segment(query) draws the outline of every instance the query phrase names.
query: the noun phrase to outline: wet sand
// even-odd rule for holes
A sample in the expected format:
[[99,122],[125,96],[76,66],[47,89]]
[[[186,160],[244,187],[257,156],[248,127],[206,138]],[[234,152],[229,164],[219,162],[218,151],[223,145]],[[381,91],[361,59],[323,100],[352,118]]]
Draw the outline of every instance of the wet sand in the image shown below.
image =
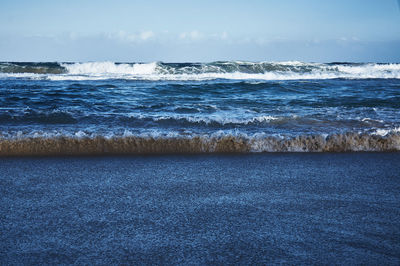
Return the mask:
[[227,155],[190,155],[86,157],[0,158],[0,264],[98,264],[128,263],[133,264],[259,264],[270,263],[377,264],[396,265],[400,264],[400,153],[277,153],[273,154]]

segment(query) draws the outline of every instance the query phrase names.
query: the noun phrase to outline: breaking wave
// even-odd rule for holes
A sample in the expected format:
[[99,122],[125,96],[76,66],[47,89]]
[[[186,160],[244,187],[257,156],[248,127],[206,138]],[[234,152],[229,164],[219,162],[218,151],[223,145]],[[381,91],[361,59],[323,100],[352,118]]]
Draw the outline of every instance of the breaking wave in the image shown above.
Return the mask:
[[325,152],[378,151],[400,151],[400,133],[395,131],[384,134],[365,134],[353,133],[322,135],[308,135],[292,137],[266,136],[262,134],[237,136],[232,135],[214,136],[203,135],[186,137],[166,137],[136,136],[128,134],[118,137],[111,137],[97,136],[89,137],[84,133],[71,137],[60,136],[56,137],[39,137],[0,139],[0,156],[38,156],[61,155],[99,155],[136,154],[175,154],[198,153],[241,153],[264,152]]
[[156,72],[157,63],[141,64],[116,64],[112,62],[91,62],[87,63],[63,64],[60,65],[66,69],[68,74],[75,75],[103,76],[108,76],[128,75],[132,76],[139,75],[146,75],[155,74]]
[[157,80],[206,80],[215,79],[252,80],[291,80],[314,79],[400,79],[400,64],[354,63],[330,63],[326,64],[318,63],[288,62],[256,62],[228,61],[226,62],[198,63],[164,63],[160,62],[144,63],[125,63],[103,62],[73,63],[0,63],[0,77],[18,77],[38,79],[63,80],[86,80],[109,79]]

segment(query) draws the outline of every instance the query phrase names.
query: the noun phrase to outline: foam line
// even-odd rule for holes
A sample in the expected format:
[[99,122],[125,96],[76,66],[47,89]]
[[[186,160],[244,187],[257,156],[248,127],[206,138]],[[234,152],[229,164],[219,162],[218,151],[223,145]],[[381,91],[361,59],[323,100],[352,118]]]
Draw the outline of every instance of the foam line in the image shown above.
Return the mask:
[[107,138],[99,136],[91,138],[87,137],[81,138],[66,137],[40,138],[6,139],[0,140],[0,156],[39,156],[62,155],[102,155],[125,154],[174,154],[197,153],[240,153],[263,152],[339,152],[362,151],[400,151],[400,134],[392,133],[384,136],[352,133],[343,134],[302,136],[283,138],[272,136],[247,138],[238,136],[208,137],[200,136],[181,138],[158,138],[129,136],[123,137]]
[[7,77],[59,80],[92,80],[115,79],[142,80],[209,80],[218,79],[241,80],[288,80],[321,79],[400,79],[400,64],[379,64],[375,63],[351,64],[332,63],[330,64],[314,63],[292,62],[252,62],[228,61],[226,62],[198,63],[179,63],[175,64],[158,62],[144,63],[126,63],[102,62],[74,63],[42,63],[38,64],[30,63],[0,63],[0,78],[9,78]]

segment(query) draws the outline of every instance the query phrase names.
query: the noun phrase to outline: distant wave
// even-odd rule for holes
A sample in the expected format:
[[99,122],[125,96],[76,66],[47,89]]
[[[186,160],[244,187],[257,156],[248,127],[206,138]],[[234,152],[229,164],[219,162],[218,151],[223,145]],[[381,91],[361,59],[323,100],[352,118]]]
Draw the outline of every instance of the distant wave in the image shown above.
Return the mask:
[[4,63],[0,63],[0,73],[19,74],[60,74],[67,73],[67,71],[61,64],[57,63],[41,63],[25,62],[21,63],[17,62],[2,62]]
[[324,64],[320,63],[286,62],[256,62],[228,61],[226,62],[198,63],[164,63],[160,62],[144,63],[125,63],[103,62],[73,63],[11,63],[13,62],[0,63],[0,77],[17,77],[37,79],[64,80],[86,80],[111,79],[156,80],[198,80],[221,79],[244,80],[290,80],[313,79],[400,79],[400,64],[354,63],[332,63]]
[[236,125],[236,126],[243,125],[255,125],[264,123],[268,123],[275,120],[287,120],[291,118],[283,117],[276,117],[265,115],[246,117],[239,118],[230,116],[227,114],[200,116],[194,116],[171,114],[172,115],[154,116],[143,116],[145,115],[137,116],[124,117],[120,118],[127,121],[138,122],[151,121],[161,123],[166,123],[172,125],[178,124],[183,125],[206,125],[210,126],[215,125],[215,126]]
[[68,74],[75,75],[101,76],[121,76],[130,76],[147,75],[156,74],[157,63],[139,64],[141,63],[129,64],[118,64],[111,62],[90,62],[88,63],[62,64],[60,65],[66,69]]
[[364,134],[352,133],[325,135],[308,135],[293,137],[283,137],[259,135],[247,136],[238,136],[228,135],[218,136],[164,137],[147,137],[130,135],[109,138],[102,136],[88,137],[84,134],[73,137],[66,137],[62,136],[47,138],[46,137],[5,139],[0,139],[0,156],[77,155],[138,154],[155,154],[208,153],[240,153],[263,152],[338,152],[361,151],[400,151],[400,135],[398,131],[394,131],[383,134]]

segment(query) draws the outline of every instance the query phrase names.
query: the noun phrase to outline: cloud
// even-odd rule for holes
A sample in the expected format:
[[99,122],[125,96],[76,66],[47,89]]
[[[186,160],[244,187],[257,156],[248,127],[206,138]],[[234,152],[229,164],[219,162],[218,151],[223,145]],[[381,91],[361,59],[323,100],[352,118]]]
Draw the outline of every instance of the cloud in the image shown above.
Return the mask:
[[209,40],[227,40],[228,38],[229,37],[227,32],[225,31],[224,31],[220,33],[216,33],[206,34],[196,30],[195,30],[188,32],[184,32],[180,34],[179,35],[179,39],[184,40],[192,41]]
[[357,37],[356,36],[348,37],[343,36],[343,37],[338,38],[337,41],[340,42],[357,42],[361,40]]
[[181,39],[190,40],[198,40],[203,39],[204,35],[204,34],[196,30],[194,30],[190,32],[184,32],[179,35],[180,40]]
[[215,33],[210,35],[211,38],[215,40],[227,40],[228,38],[228,33],[225,31],[224,31],[220,33]]
[[120,31],[106,34],[106,36],[108,39],[121,41],[122,42],[134,43],[151,40],[151,39],[155,38],[155,33],[152,31],[143,31],[135,33],[129,33],[125,31],[121,30]]
[[144,41],[154,37],[156,35],[151,31],[144,31],[142,32],[141,32],[139,36],[141,40],[145,40]]
[[220,36],[221,40],[225,40],[229,37],[228,36],[227,32],[223,31],[225,32],[222,32]]

